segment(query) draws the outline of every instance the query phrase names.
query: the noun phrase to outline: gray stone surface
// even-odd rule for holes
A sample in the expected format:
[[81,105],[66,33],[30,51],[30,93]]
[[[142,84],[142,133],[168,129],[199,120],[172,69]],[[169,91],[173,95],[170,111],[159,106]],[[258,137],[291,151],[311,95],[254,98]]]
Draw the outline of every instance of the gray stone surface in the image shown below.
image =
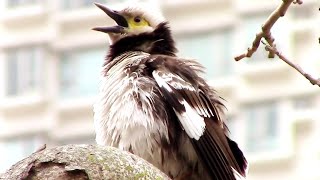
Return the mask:
[[76,179],[80,180],[84,179],[105,180],[113,179],[118,180],[138,180],[142,179],[161,180],[169,179],[166,175],[149,163],[142,159],[130,153],[111,147],[88,145],[68,145],[64,146],[61,146],[36,152],[12,166],[9,170],[0,176],[0,179],[7,180],[32,179],[37,180],[43,179],[66,180]]

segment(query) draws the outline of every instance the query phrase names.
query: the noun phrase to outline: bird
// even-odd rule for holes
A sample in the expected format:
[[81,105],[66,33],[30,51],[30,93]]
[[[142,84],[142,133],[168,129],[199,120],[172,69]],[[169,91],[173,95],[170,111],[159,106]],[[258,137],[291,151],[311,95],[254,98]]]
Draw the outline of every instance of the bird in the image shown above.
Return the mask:
[[222,99],[203,77],[205,69],[197,60],[179,57],[169,23],[160,12],[154,10],[138,4],[130,5],[117,10],[112,9],[103,4],[95,3],[95,5],[114,21],[115,25],[94,27],[93,30],[106,33],[109,40],[109,47],[102,66],[100,87],[94,107],[94,126],[97,145],[111,146],[134,154],[144,159],[158,168],[172,179],[217,180],[227,180],[246,179],[248,164],[243,152],[235,141],[231,140],[228,134],[229,131],[225,123],[225,106]]

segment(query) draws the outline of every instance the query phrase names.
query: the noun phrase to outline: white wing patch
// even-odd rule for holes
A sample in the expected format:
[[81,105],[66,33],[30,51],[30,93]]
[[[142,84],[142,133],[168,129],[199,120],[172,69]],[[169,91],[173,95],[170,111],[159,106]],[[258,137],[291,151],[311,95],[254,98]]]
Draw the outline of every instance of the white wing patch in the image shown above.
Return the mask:
[[168,92],[172,92],[172,90],[169,86],[165,80],[158,75],[157,71],[153,71],[153,73],[152,73],[154,78],[155,78],[156,81],[159,86],[165,88]]
[[[192,108],[189,104],[184,98],[183,100],[179,100],[179,103],[184,106],[185,110],[185,112],[181,113],[177,112],[175,108],[174,110],[183,128],[186,132],[190,138],[193,138],[197,140],[202,136],[205,130],[205,125],[204,118],[198,113],[196,109]],[[171,79],[169,80],[173,79],[168,77],[163,78],[159,76],[159,72],[157,71],[153,71],[153,76],[159,86],[167,91],[171,93],[173,92],[172,88],[169,86],[166,80]],[[174,96],[173,96],[172,98],[178,98]],[[181,78],[177,76],[178,78],[182,80]]]
[[175,111],[176,114],[188,136],[197,140],[203,135],[205,128],[205,123],[203,117],[202,117],[184,100],[182,103],[186,109],[186,112],[184,113],[178,113]]
[[245,180],[246,178],[241,175],[232,167],[231,167],[234,175],[236,179],[237,180]]

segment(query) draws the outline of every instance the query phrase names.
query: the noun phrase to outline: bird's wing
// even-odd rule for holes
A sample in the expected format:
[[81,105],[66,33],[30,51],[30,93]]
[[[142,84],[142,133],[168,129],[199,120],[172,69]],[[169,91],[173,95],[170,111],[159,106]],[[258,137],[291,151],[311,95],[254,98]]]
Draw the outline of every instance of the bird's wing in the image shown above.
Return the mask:
[[205,104],[201,99],[195,88],[189,83],[185,81],[180,77],[176,75],[162,69],[163,70],[154,70],[152,74],[154,78],[159,86],[163,95],[167,101],[171,104],[175,112],[178,117],[183,128],[185,130],[189,137],[198,140],[204,134],[206,123],[205,125],[204,117],[208,117],[213,116],[213,114],[208,107],[207,109],[208,104]]
[[169,64],[164,63],[160,66],[158,66],[153,70],[152,74],[160,89],[162,95],[172,107],[175,112],[182,127],[188,135],[199,157],[213,178],[221,180],[235,179],[234,170],[243,176],[245,176],[245,170],[247,166],[247,163],[241,151],[238,147],[236,143],[225,136],[216,108],[210,100],[210,98],[195,84],[191,83],[193,80],[188,81],[183,72],[178,73],[187,67],[180,67],[173,71]]

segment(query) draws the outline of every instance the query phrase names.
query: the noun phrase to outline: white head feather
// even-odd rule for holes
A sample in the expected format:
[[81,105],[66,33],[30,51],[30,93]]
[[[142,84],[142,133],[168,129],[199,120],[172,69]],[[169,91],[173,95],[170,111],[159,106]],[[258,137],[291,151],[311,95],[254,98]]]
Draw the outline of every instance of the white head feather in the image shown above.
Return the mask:
[[165,18],[162,13],[159,3],[156,3],[156,1],[150,2],[143,2],[135,0],[134,0],[127,2],[114,7],[114,10],[116,10],[120,12],[125,11],[123,12],[129,13],[133,15],[141,15],[150,23],[151,27],[155,28],[156,26],[165,21]]

